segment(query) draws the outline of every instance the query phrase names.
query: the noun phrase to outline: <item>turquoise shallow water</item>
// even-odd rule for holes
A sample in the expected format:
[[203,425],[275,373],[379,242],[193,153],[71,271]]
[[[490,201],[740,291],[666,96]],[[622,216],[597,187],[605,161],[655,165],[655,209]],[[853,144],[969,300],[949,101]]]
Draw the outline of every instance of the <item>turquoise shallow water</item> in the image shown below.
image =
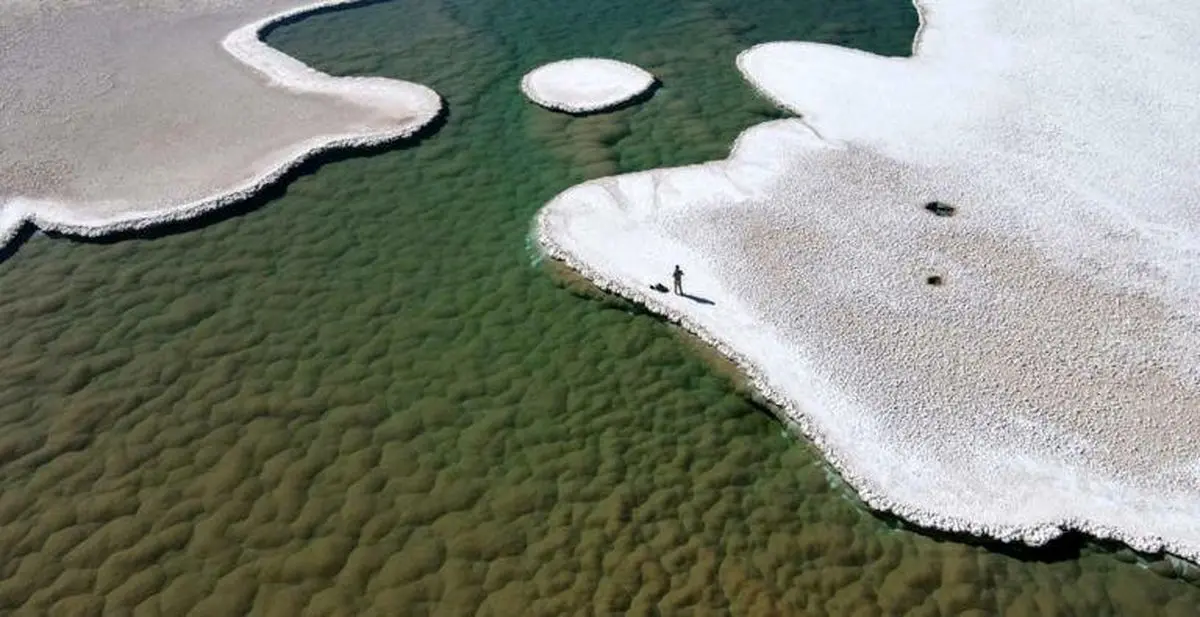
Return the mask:
[[[0,585],[0,614],[225,615],[673,615],[1196,615],[1200,588],[1168,575],[1166,564],[1069,544],[1041,552],[995,550],[915,533],[864,512],[804,441],[783,436],[779,424],[750,404],[682,338],[659,321],[564,292],[534,260],[526,240],[532,215],[554,193],[591,176],[720,158],[741,128],[779,115],[740,80],[732,64],[736,52],[758,41],[793,38],[836,42],[888,54],[906,53],[916,23],[912,8],[900,0],[796,2],[620,0],[605,2],[387,2],[317,16],[274,31],[269,42],[331,73],[397,76],[431,85],[446,98],[450,114],[437,132],[414,146],[328,164],[296,180],[259,209],[183,233],[97,244],[34,237],[0,268]],[[575,119],[539,109],[520,98],[519,75],[542,62],[578,55],[611,55],[655,71],[664,86],[641,107]]]

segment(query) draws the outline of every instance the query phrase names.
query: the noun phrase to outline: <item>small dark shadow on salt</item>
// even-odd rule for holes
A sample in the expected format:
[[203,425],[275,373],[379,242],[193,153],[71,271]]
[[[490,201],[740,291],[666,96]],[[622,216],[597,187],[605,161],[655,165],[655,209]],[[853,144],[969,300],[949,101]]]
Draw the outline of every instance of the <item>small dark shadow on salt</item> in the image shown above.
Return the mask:
[[952,217],[956,212],[956,208],[946,203],[938,201],[932,201],[924,204],[924,209],[939,217]]
[[449,105],[443,100],[440,114],[411,136],[372,146],[336,148],[312,155],[283,174],[274,182],[247,198],[187,219],[152,225],[144,228],[123,230],[101,236],[86,236],[46,231],[47,235],[54,238],[63,238],[80,243],[106,245],[131,240],[153,240],[176,234],[185,233],[246,215],[285,195],[290,184],[298,178],[314,174],[324,165],[358,158],[364,158],[387,152],[402,151],[417,147],[422,142],[437,133],[446,123],[449,116]]
[[616,105],[597,110],[585,112],[570,112],[556,109],[546,108],[547,110],[575,117],[583,117],[611,113],[637,106],[651,99],[662,86],[662,81],[655,79],[651,86],[641,93],[630,99]]
[[[680,296],[701,304],[708,305],[715,305],[715,302],[707,298],[702,297],[686,293],[679,293]],[[669,289],[661,283],[655,283],[649,288],[657,292],[665,294],[669,292]]]

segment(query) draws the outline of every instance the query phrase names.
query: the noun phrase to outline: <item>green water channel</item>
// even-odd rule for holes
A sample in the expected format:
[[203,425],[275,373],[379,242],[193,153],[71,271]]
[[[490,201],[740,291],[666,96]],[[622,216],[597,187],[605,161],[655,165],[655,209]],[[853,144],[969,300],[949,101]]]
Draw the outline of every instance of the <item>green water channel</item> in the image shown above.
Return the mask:
[[[1165,574],[1166,564],[1072,542],[1044,551],[1000,550],[916,533],[864,511],[811,448],[747,401],[669,326],[562,290],[538,265],[527,241],[531,217],[556,192],[589,177],[722,158],[741,129],[781,115],[743,83],[732,64],[737,52],[757,42],[790,38],[831,42],[894,55],[907,54],[917,17],[905,0],[605,1],[400,0],[318,15],[273,31],[268,42],[332,74],[401,77],[436,88],[449,105],[444,125],[416,144],[321,165],[249,212],[178,233],[97,243],[33,237],[0,268],[0,614],[41,615],[825,615],[1193,616],[1200,612],[1200,587]],[[616,57],[659,75],[664,86],[644,105],[578,119],[540,109],[520,97],[519,76],[540,63],[579,55]]]

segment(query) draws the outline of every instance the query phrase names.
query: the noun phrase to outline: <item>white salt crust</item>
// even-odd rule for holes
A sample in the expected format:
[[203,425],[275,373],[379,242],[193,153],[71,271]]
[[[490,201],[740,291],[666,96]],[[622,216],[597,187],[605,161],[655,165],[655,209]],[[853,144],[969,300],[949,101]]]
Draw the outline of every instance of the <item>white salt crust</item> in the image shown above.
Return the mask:
[[[310,157],[329,150],[380,145],[409,137],[438,117],[443,103],[435,91],[419,84],[377,77],[333,77],[312,68],[266,45],[260,38],[272,26],[324,8],[358,5],[364,0],[331,0],[301,3],[294,0],[260,0],[250,3],[221,0],[198,0],[188,3],[165,3],[149,9],[137,2],[65,2],[49,12],[35,2],[13,3],[0,12],[15,33],[30,25],[35,43],[22,50],[44,59],[60,52],[52,47],[72,35],[54,31],[65,11],[90,12],[83,21],[95,19],[97,31],[105,24],[123,23],[135,33],[100,38],[94,49],[70,50],[86,63],[91,57],[105,63],[131,45],[130,36],[153,40],[157,33],[134,20],[176,27],[166,42],[153,41],[166,54],[201,51],[203,68],[230,73],[219,54],[206,52],[217,40],[191,40],[207,34],[219,20],[240,19],[242,15],[270,14],[229,32],[219,44],[224,53],[254,71],[264,98],[280,99],[279,91],[307,99],[295,107],[306,114],[291,122],[311,120],[327,133],[301,126],[268,147],[254,144],[278,127],[259,124],[238,127],[227,147],[231,157],[249,161],[229,178],[186,160],[190,154],[171,151],[146,156],[152,168],[130,169],[93,179],[85,171],[105,165],[59,161],[57,147],[78,160],[121,159],[126,144],[118,144],[121,136],[103,121],[89,119],[88,101],[67,100],[70,94],[56,95],[53,110],[61,119],[44,112],[45,103],[20,90],[0,92],[7,99],[16,98],[17,119],[28,136],[57,123],[73,123],[67,137],[48,147],[50,164],[0,160],[0,245],[10,241],[24,224],[30,223],[42,229],[83,236],[97,236],[188,219],[252,196]],[[213,132],[190,124],[197,121],[186,112],[177,112],[170,104],[184,102],[194,84],[178,77],[166,79],[153,75],[164,102],[136,121],[159,122],[184,133],[174,135],[178,141]],[[138,80],[137,67],[121,66],[127,74],[101,75],[106,81],[98,91],[117,109],[132,102],[116,83]],[[147,178],[147,184],[192,183],[185,190],[123,196],[127,176]],[[223,109],[227,121],[237,117],[242,99],[231,101],[213,100],[199,104]],[[27,136],[26,144],[15,143],[7,156],[17,158],[38,144]],[[35,109],[43,105],[43,114],[20,114],[22,105]],[[80,187],[67,196],[55,195],[67,184]],[[105,186],[109,176],[123,180],[119,188]],[[42,195],[21,194],[21,188],[31,188]],[[37,34],[50,41],[37,45]],[[172,136],[169,132],[161,137],[165,145]],[[23,165],[33,170],[22,175]],[[198,148],[195,155],[209,154]]]
[[626,102],[644,93],[654,85],[655,77],[650,73],[634,65],[610,59],[594,58],[575,58],[542,65],[523,76],[521,83],[522,92],[532,101],[546,108],[574,113],[585,113],[606,110]]
[[[922,21],[911,59],[885,58],[834,46],[774,42],[744,51],[737,65],[756,89],[804,118],[761,124],[742,133],[726,161],[598,179],[560,193],[538,213],[534,233],[547,256],[562,260],[601,287],[636,301],[695,333],[735,361],[872,507],[932,528],[1040,545],[1071,529],[1125,543],[1137,550],[1200,559],[1200,190],[1197,183],[1200,83],[1197,9],[1161,0],[1090,3],[1087,9],[1021,0],[930,0],[916,4]],[[681,264],[686,290],[714,304],[648,290]],[[956,216],[940,219],[921,207],[934,199],[957,206]],[[926,285],[929,275],[943,276],[942,286]]]

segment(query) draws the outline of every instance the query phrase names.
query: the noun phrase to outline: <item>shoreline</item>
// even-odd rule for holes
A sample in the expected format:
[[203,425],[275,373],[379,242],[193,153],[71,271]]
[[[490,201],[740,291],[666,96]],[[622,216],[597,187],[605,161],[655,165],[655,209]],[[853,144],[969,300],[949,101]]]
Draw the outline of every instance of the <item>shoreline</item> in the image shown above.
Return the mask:
[[[873,477],[845,451],[845,432],[835,439],[817,407],[787,389],[769,369],[737,349],[754,349],[759,358],[772,354],[745,343],[754,337],[728,329],[742,317],[753,326],[761,325],[745,312],[739,314],[737,297],[727,292],[705,264],[700,286],[721,305],[734,305],[719,317],[688,310],[691,306],[646,292],[647,271],[669,272],[669,261],[694,262],[687,275],[706,261],[680,241],[678,227],[688,227],[709,205],[747,202],[778,189],[780,166],[771,154],[808,161],[829,151],[851,152],[844,141],[829,137],[818,112],[815,124],[804,107],[805,118],[756,125],[741,133],[726,159],[705,164],[635,173],[587,182],[560,193],[538,212],[532,233],[546,256],[560,261],[607,292],[617,294],[686,329],[731,359],[746,375],[755,388],[786,414],[785,422],[814,442],[828,462],[873,510],[891,513],[923,527],[1039,547],[1072,530],[1098,539],[1118,541],[1143,554],[1168,554],[1193,563],[1200,561],[1200,542],[1179,527],[1177,537],[1167,537],[1159,530],[1112,524],[1112,520],[1132,521],[1146,512],[1133,504],[1152,503],[1161,508],[1175,508],[1196,495],[1177,494],[1151,495],[1145,486],[1124,485],[1080,495],[1084,504],[1111,497],[1110,489],[1125,498],[1122,509],[1099,512],[1096,521],[1076,508],[1070,515],[1056,514],[1057,506],[1020,513],[993,510],[978,518],[956,515],[911,498],[912,486],[904,487],[910,498],[899,497],[886,478]],[[886,58],[879,61],[913,65],[930,33],[929,2],[914,2],[921,19],[911,59]],[[802,111],[753,77],[746,65],[746,56],[762,46],[756,46],[738,56],[738,67],[759,93],[798,114]],[[1094,477],[1069,475],[1078,469],[1063,468],[1062,484],[1094,486]],[[608,243],[639,254],[618,256],[594,237],[606,234]],[[712,182],[714,197],[681,187]],[[838,48],[835,53],[877,61],[877,56]],[[787,133],[806,134],[790,147],[767,143],[788,141]],[[1158,522],[1170,520],[1176,510],[1161,510]],[[775,131],[774,139],[756,139],[755,134]],[[782,341],[776,357],[787,358],[787,347]],[[793,44],[826,52],[828,46]],[[1037,474],[1055,473],[1053,466],[1037,469]],[[811,64],[824,57],[812,52]],[[1064,446],[1077,449],[1078,438]],[[582,221],[572,228],[572,214]],[[675,223],[675,237],[665,231]],[[885,454],[872,463],[879,468]],[[870,433],[879,427],[857,428]],[[1168,289],[1163,294],[1188,292]]]
[[0,247],[6,246],[28,224],[41,230],[76,236],[94,237],[185,221],[248,199],[283,179],[294,169],[315,158],[332,152],[381,146],[411,138],[433,123],[444,111],[443,102],[437,93],[425,86],[411,82],[379,77],[334,77],[317,70],[267,45],[262,36],[273,28],[302,19],[313,13],[350,8],[377,0],[324,0],[280,11],[230,31],[220,42],[221,51],[266,80],[269,86],[300,95],[318,95],[334,98],[353,105],[399,115],[406,119],[388,128],[318,135],[271,154],[271,163],[249,180],[214,189],[209,195],[182,203],[153,203],[130,207],[125,203],[117,214],[85,213],[86,204],[11,196],[0,202]]

